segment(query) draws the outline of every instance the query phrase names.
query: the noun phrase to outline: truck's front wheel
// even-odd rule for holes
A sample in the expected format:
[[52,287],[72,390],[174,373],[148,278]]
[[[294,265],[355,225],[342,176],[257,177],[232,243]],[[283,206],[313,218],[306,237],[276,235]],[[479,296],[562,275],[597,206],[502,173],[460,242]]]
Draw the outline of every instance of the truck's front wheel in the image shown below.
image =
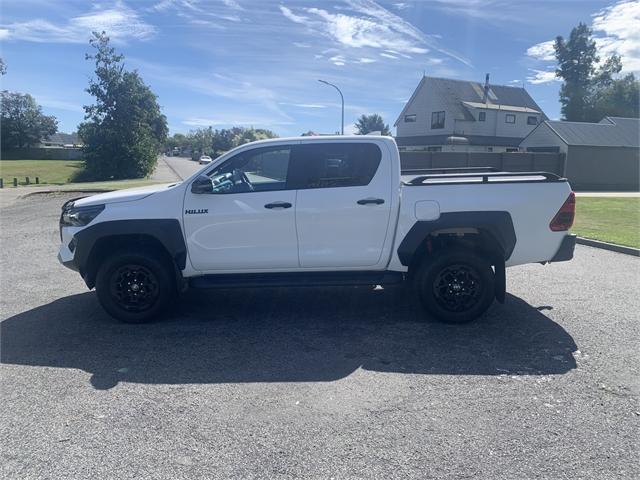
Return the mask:
[[150,321],[159,315],[168,305],[175,292],[170,274],[166,265],[155,256],[141,251],[119,251],[108,257],[99,268],[96,279],[96,290],[98,298],[103,308],[113,317],[126,323],[142,323]]
[[485,312],[491,304],[495,296],[494,273],[489,262],[472,251],[457,248],[439,252],[424,260],[416,275],[416,287],[423,307],[433,316],[442,321],[449,323],[466,323],[475,319]]

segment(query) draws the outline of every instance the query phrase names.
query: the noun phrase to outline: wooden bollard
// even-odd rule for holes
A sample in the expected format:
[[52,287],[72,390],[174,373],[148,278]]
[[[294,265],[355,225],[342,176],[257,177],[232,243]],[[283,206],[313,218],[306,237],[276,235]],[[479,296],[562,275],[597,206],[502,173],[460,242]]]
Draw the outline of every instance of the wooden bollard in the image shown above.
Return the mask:
[[0,189],[3,188],[3,178],[0,178]]
[[18,186],[18,182],[17,178],[14,177],[13,180],[13,186],[16,187]]
[[38,184],[39,184],[39,177],[35,177],[35,183]]
[[26,184],[27,185],[31,184],[30,183],[30,180],[28,176],[26,178],[25,176]]

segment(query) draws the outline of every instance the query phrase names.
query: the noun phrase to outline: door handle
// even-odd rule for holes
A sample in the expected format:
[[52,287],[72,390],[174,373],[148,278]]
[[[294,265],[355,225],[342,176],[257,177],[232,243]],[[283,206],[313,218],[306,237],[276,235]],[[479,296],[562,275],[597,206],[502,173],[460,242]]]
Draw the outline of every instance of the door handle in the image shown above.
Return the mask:
[[269,209],[284,209],[291,208],[292,204],[288,202],[285,202],[279,201],[277,202],[269,203],[263,206],[266,208]]
[[362,199],[357,201],[357,204],[361,205],[374,204],[379,205],[384,204],[384,199],[376,198],[365,198],[367,199]]

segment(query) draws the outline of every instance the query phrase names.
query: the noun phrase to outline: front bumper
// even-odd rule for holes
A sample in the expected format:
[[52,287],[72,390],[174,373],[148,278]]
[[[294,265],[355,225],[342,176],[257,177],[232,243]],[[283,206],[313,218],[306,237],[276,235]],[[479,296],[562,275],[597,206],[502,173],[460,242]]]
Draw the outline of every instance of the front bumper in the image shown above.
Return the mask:
[[554,256],[550,261],[551,263],[558,262],[568,261],[573,258],[576,242],[577,236],[573,234],[569,234],[564,237],[558,250]]

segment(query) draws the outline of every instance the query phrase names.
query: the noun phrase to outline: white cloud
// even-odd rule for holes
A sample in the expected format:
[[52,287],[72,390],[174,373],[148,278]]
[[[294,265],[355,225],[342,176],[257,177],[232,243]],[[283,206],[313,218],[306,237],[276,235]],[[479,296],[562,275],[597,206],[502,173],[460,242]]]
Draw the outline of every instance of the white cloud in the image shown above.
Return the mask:
[[332,57],[328,60],[331,62],[335,65],[340,66],[344,66],[346,62],[346,60],[344,56],[342,55],[337,55]]
[[377,60],[371,58],[365,57],[363,57],[358,60],[358,63],[365,64],[373,63],[377,61]]
[[599,12],[594,15],[592,27],[600,55],[603,59],[614,54],[622,56],[623,71],[640,71],[640,2],[636,0],[622,1]]
[[293,22],[305,26],[313,32],[324,36],[334,41],[339,48],[392,50],[401,55],[428,53],[432,48],[465,64],[470,65],[468,60],[453,52],[447,50],[437,45],[435,37],[424,33],[402,18],[370,0],[347,0],[348,8],[355,14],[342,9],[334,13],[323,8],[301,8],[294,12],[289,8],[281,5],[280,9],[283,15]]
[[66,21],[57,24],[43,18],[3,25],[1,30],[6,32],[0,36],[4,39],[10,39],[46,43],[86,43],[90,37],[92,31],[105,31],[115,43],[122,43],[130,39],[143,40],[150,38],[156,33],[155,27],[147,23],[133,10],[121,2],[117,2],[112,8],[104,9],[97,9],[85,14],[73,17]]
[[280,105],[285,105],[292,106],[300,108],[313,109],[320,109],[327,108],[327,106],[326,105],[316,104],[293,103],[291,103],[279,102]]
[[528,48],[526,52],[527,56],[539,60],[547,61],[551,61],[555,60],[554,40],[551,40],[539,43]]
[[532,74],[527,77],[528,83],[533,84],[541,84],[553,82],[561,80],[556,77],[555,70],[547,71],[548,70],[529,69]]
[[280,9],[284,16],[290,20],[296,23],[303,24],[309,24],[310,22],[308,18],[306,17],[294,14],[290,9],[284,6],[280,5]]
[[233,0],[222,0],[223,4],[229,8],[236,10],[244,10],[244,9],[237,1]]
[[275,121],[270,118],[255,117],[249,118],[235,118],[231,117],[225,118],[209,118],[194,117],[184,120],[182,123],[189,126],[203,127],[212,126],[230,125],[239,126],[260,126],[283,125],[290,125],[294,122],[288,121]]
[[[602,63],[611,55],[618,55],[622,58],[623,72],[640,72],[640,66],[640,12],[640,1],[634,0],[623,0],[593,15],[592,31],[597,48],[597,52]],[[553,46],[555,41],[549,40],[532,46],[527,51],[527,56],[535,60],[548,62],[555,60]],[[544,83],[542,80],[536,83]]]

